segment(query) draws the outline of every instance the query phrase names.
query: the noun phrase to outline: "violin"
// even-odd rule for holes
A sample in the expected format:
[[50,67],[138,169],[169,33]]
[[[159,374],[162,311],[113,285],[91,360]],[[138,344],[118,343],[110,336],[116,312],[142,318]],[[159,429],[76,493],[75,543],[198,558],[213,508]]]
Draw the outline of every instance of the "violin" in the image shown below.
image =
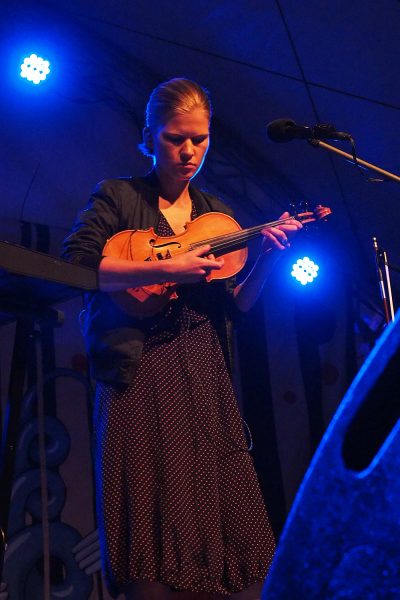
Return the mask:
[[[217,279],[225,279],[236,275],[245,265],[248,253],[246,243],[261,234],[263,229],[279,226],[292,219],[296,219],[304,224],[319,220],[324,220],[332,213],[328,207],[318,206],[313,210],[296,214],[270,222],[244,229],[230,216],[220,212],[211,212],[203,214],[185,225],[185,231],[178,235],[167,237],[157,235],[153,228],[145,230],[125,230],[117,233],[106,241],[103,251],[103,255],[135,261],[167,260],[179,254],[189,252],[204,245],[211,245],[210,253],[217,257],[224,256],[224,264],[221,269],[211,271],[206,278],[207,282]],[[117,305],[130,315],[137,318],[143,318],[153,316],[161,311],[170,300],[177,298],[177,284],[173,282],[164,283],[126,289],[126,291],[110,292],[110,295]]]

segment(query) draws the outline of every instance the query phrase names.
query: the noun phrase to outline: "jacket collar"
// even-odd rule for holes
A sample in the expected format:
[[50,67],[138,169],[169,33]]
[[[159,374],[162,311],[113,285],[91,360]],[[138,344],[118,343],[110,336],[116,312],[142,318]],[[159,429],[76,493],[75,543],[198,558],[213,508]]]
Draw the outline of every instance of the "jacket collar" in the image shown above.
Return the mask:
[[[152,169],[142,180],[143,184],[148,192],[145,197],[151,209],[158,212],[158,201],[160,192],[159,181],[155,169]],[[206,199],[205,195],[197,188],[191,184],[189,186],[189,194],[195,206],[196,214],[199,215],[210,211],[210,206]]]

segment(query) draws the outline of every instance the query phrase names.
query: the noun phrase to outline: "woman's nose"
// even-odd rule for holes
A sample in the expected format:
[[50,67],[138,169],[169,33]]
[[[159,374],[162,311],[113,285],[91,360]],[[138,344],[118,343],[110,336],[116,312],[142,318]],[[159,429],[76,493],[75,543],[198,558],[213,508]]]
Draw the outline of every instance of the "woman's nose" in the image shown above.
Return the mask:
[[186,158],[187,157],[192,157],[194,153],[194,148],[192,143],[191,140],[186,140],[182,146],[181,149],[181,156]]

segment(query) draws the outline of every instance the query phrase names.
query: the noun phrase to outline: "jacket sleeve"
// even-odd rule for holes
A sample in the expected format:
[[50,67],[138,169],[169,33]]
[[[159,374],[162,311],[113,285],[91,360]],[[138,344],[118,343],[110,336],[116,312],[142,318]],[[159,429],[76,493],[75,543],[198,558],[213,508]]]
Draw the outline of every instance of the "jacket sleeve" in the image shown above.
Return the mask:
[[63,242],[62,251],[63,258],[74,263],[97,269],[102,257],[102,251],[107,240],[119,230],[120,199],[111,181],[104,181],[97,185],[86,207],[79,215],[71,232]]

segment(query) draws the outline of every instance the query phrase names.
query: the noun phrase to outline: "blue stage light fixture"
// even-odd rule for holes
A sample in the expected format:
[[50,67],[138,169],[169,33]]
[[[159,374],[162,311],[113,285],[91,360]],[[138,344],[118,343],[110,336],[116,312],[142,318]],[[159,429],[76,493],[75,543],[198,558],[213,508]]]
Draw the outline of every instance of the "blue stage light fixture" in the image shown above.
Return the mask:
[[318,274],[319,266],[307,256],[302,257],[304,258],[298,259],[296,263],[292,265],[292,270],[291,275],[300,283],[304,286],[314,281]]
[[20,76],[37,85],[46,79],[50,72],[50,65],[49,61],[45,60],[37,55],[33,53],[28,57],[26,57],[21,65],[21,69]]

